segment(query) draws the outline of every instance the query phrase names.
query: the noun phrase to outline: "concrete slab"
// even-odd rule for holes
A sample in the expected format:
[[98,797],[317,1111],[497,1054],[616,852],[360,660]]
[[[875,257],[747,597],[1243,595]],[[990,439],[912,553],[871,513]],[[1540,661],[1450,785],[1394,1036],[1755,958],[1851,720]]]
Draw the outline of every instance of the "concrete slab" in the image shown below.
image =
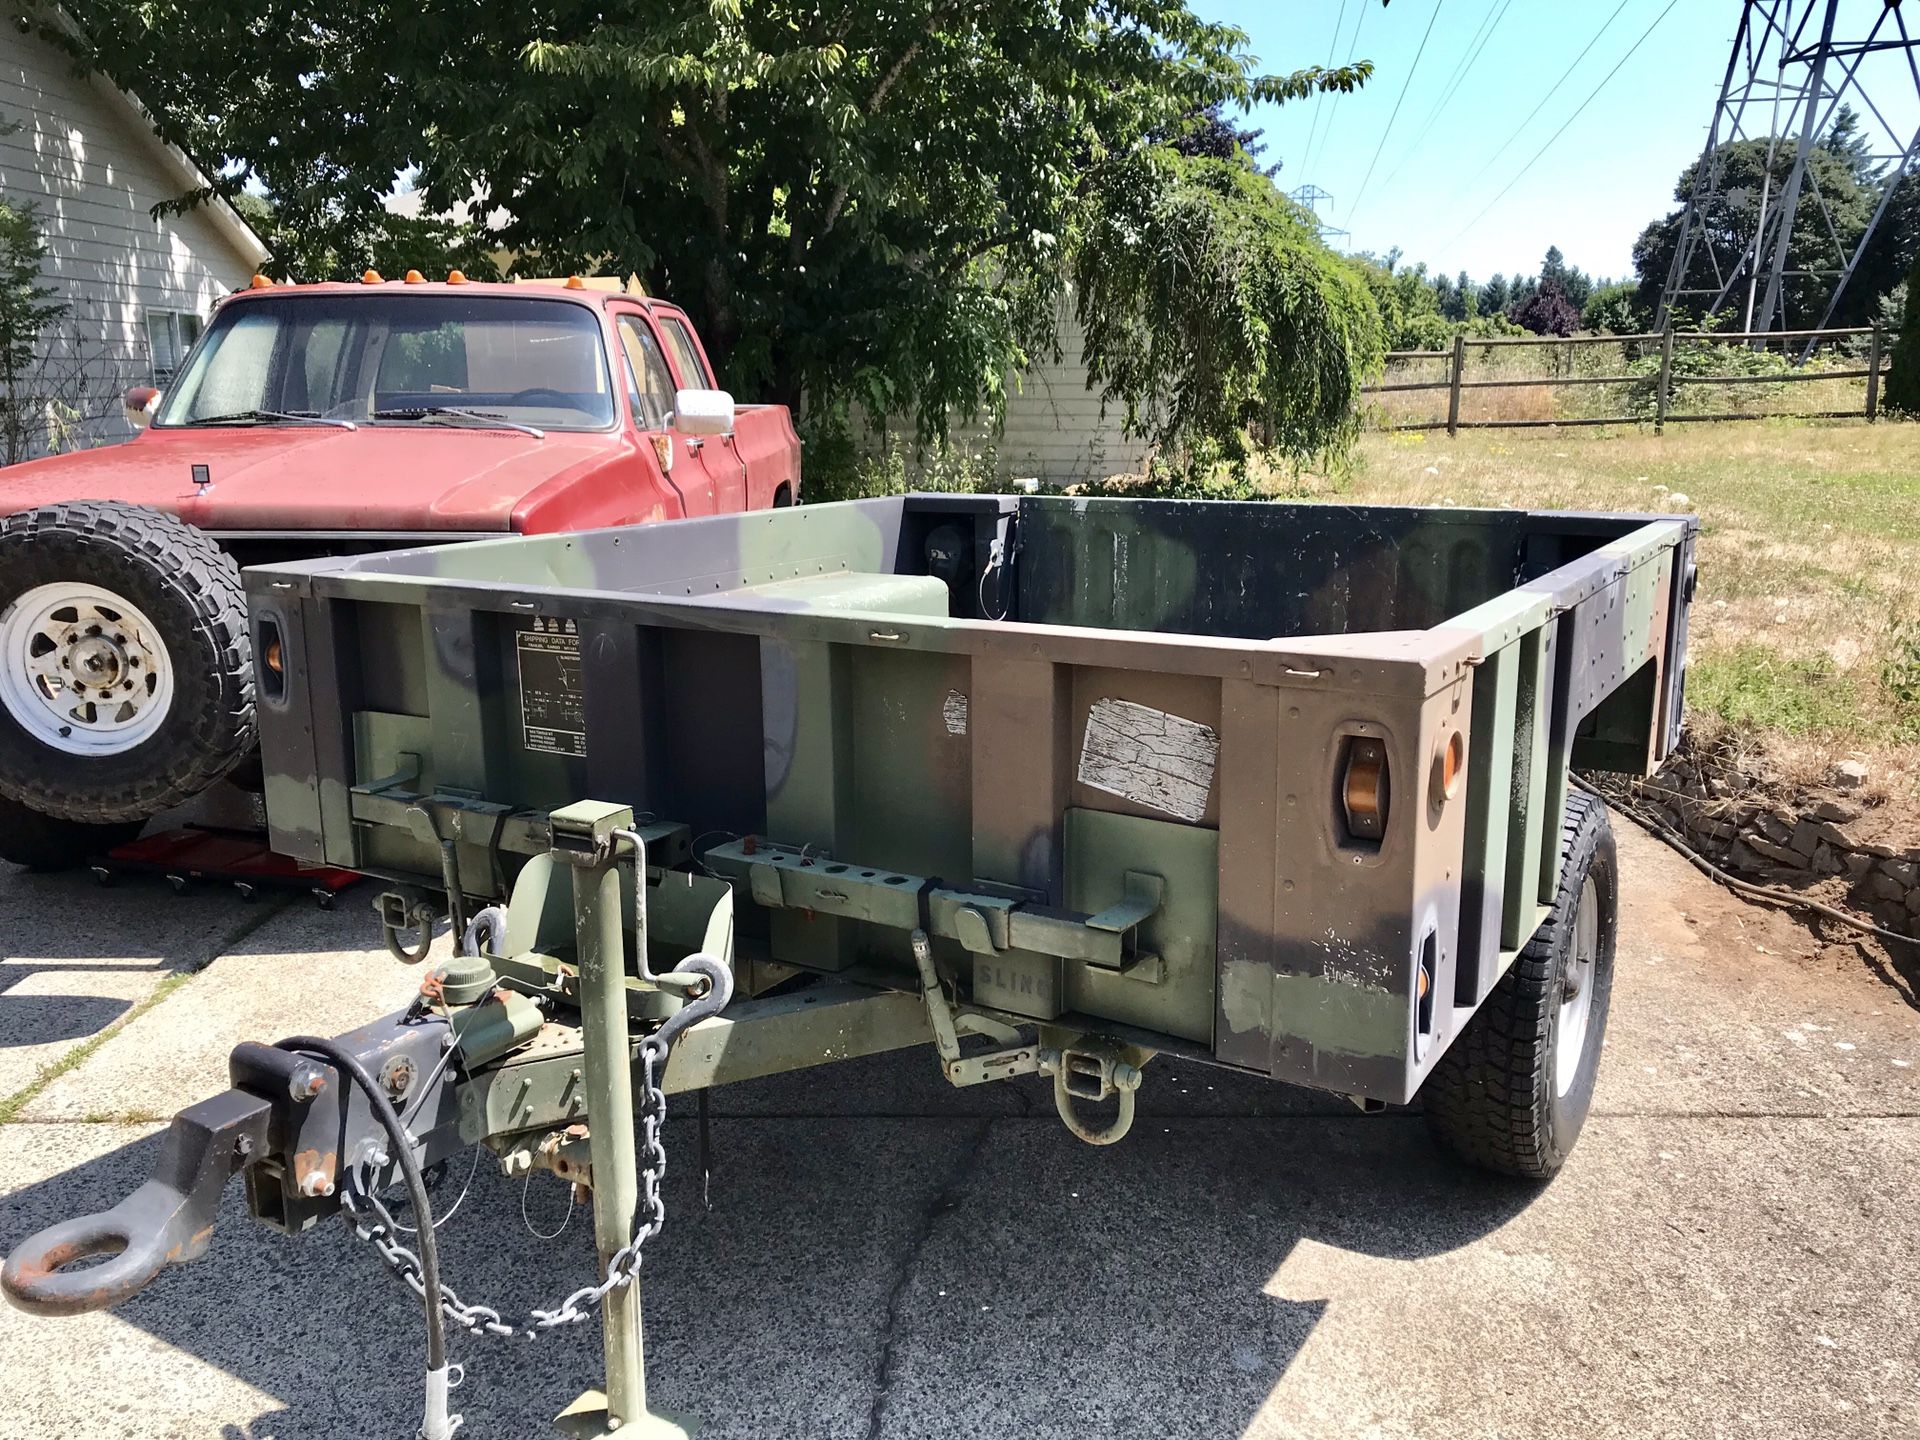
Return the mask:
[[[376,920],[366,901],[350,898],[329,912],[303,900],[288,904],[160,1004],[121,1029],[78,1066],[50,1082],[22,1113],[29,1120],[80,1119],[90,1116],[163,1118],[228,1085],[227,1054],[242,1040],[272,1041],[293,1033],[336,1034],[401,1007],[415,994],[425,969],[396,962],[380,942]],[[447,942],[443,935],[435,957],[445,959]]]
[[210,887],[175,896],[163,883],[127,881],[112,888],[100,888],[87,873],[35,874],[0,863],[0,1100],[17,1093],[74,1046],[114,1024],[172,973],[201,966],[262,915],[233,892]]

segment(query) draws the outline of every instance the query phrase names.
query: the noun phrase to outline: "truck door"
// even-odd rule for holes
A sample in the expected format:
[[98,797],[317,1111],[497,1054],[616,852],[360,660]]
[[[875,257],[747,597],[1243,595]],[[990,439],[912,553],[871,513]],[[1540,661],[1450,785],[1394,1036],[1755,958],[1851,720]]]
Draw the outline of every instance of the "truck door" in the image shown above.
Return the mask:
[[[655,305],[650,315],[665,343],[666,352],[682,388],[717,388],[710,368],[684,316],[671,308]],[[704,437],[700,452],[714,485],[717,504],[722,511],[740,512],[751,508],[745,465],[734,434]]]
[[666,432],[671,438],[673,462],[666,475],[667,485],[680,496],[683,514],[688,517],[717,513],[716,489],[702,457],[699,437],[687,437],[672,429],[675,384],[658,340],[646,316],[640,310],[620,308],[614,316],[629,368],[629,403],[635,426],[643,432]]

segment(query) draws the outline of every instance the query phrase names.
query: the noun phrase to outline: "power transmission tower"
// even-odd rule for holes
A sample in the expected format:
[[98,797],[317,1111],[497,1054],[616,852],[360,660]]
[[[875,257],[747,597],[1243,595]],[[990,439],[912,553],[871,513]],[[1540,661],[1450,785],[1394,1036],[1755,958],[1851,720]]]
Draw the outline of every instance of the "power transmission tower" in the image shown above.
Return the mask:
[[1335,226],[1320,217],[1319,210],[1321,203],[1327,203],[1330,210],[1334,196],[1316,185],[1305,184],[1290,192],[1288,197],[1305,208],[1313,215],[1319,238],[1324,242],[1350,238],[1350,231]]
[[[1785,328],[1784,290],[1787,279],[1824,280],[1824,309],[1811,327],[1808,314],[1792,317],[1804,328],[1825,328],[1868,247],[1902,178],[1920,172],[1920,128],[1909,135],[1893,126],[1910,118],[1920,94],[1920,41],[1910,34],[1900,0],[1743,0],[1741,18],[1661,298],[1656,322],[1663,327],[1676,307],[1704,299],[1707,314],[1739,302],[1746,332]],[[1873,218],[1850,248],[1843,243],[1808,156],[1830,131],[1844,104],[1854,111],[1866,149],[1861,162],[1882,184]],[[1767,142],[1767,162],[1758,193],[1725,183],[1723,145],[1741,140]],[[1812,200],[1825,241],[1820,254],[1790,270],[1795,221],[1805,200]],[[1793,147],[1790,169],[1775,189],[1775,160],[1788,144]]]

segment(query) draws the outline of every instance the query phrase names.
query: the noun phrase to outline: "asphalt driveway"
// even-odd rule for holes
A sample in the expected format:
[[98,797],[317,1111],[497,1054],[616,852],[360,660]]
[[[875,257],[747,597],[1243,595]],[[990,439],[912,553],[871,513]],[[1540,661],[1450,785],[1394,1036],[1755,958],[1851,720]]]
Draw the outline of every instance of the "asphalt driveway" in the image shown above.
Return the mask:
[[[669,1225],[645,1268],[654,1403],[704,1420],[706,1437],[1477,1437],[1913,1437],[1920,1426],[1920,1027],[1911,962],[1819,942],[1792,920],[1741,905],[1622,823],[1623,923],[1613,1025],[1594,1115],[1567,1171],[1543,1191],[1460,1171],[1434,1150],[1417,1115],[1362,1116],[1341,1104],[1185,1064],[1154,1063],[1133,1136],[1105,1151],[1071,1140],[1034,1084],[948,1091],[926,1054],[899,1055],[716,1093],[712,1211],[699,1203],[687,1099],[670,1125]],[[0,1132],[0,1251],[57,1217],[110,1205],[145,1177],[162,1117],[225,1083],[224,1054],[238,1039],[340,1029],[397,1005],[419,978],[385,956],[364,901],[258,908],[216,891],[194,895],[0,871],[0,1097],[37,1087]],[[251,1225],[233,1193],[209,1253],[113,1314],[43,1322],[0,1308],[0,1404],[7,1436],[407,1437],[418,1423],[422,1325],[410,1298],[338,1224],[293,1241]],[[551,1239],[566,1211],[557,1181],[511,1182],[483,1163],[441,1235],[447,1276],[464,1295],[513,1311],[552,1302],[592,1271],[586,1211]],[[532,1436],[599,1373],[593,1325],[535,1343],[456,1340],[468,1379],[455,1395],[472,1437]]]

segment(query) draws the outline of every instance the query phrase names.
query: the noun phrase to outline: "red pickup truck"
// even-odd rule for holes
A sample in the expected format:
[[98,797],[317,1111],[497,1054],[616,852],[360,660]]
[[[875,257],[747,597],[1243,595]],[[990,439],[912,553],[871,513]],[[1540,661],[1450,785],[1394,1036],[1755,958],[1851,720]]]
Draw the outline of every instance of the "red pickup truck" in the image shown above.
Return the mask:
[[681,309],[640,295],[596,289],[578,280],[538,284],[426,283],[415,271],[394,283],[369,272],[362,284],[255,285],[223,301],[168,392],[128,391],[127,406],[147,428],[128,444],[30,462],[0,473],[0,858],[38,866],[65,865],[135,834],[146,819],[205,789],[247,759],[254,747],[254,679],[239,567],[249,563],[522,533],[546,533],[780,507],[799,498],[801,445],[785,407],[738,405],[717,385],[702,342]]

